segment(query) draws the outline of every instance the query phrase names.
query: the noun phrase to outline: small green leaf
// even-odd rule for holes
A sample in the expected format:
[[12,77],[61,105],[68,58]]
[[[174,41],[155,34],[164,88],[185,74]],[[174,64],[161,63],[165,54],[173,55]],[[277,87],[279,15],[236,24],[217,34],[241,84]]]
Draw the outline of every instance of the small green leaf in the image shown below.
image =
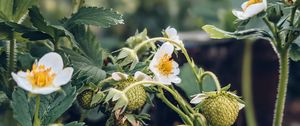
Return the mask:
[[201,28],[210,35],[210,38],[217,39],[232,38],[236,38],[228,33],[230,32],[228,32],[224,31],[212,25],[206,25]]
[[41,119],[41,123],[44,125],[47,125],[52,123],[58,118],[67,110],[70,108],[74,101],[76,97],[76,88],[71,86],[71,84],[68,84],[63,88],[64,94],[60,92],[56,92],[46,96],[41,97],[40,114]]
[[259,38],[268,40],[272,39],[272,36],[267,32],[261,29],[249,29],[240,31],[230,32],[225,31],[218,28],[214,26],[210,25],[206,25],[202,27],[203,30],[209,34],[211,38],[216,39],[234,38],[239,39],[257,39]]
[[32,126],[33,116],[34,107],[35,103],[34,100],[28,98],[26,93],[23,89],[19,88],[16,88],[12,95],[12,100],[11,105],[13,110],[14,116],[14,118],[21,124],[19,125],[26,126]]
[[[122,109],[121,113],[123,113],[127,106],[129,101],[128,100],[128,99],[125,94],[120,94],[120,97],[115,105],[113,109],[113,111],[115,111],[119,109]],[[117,95],[119,95],[118,93]]]
[[292,44],[289,52],[289,57],[294,61],[299,61],[300,59],[300,47],[296,44]]
[[136,123],[136,119],[134,115],[132,114],[126,114],[125,117],[126,115],[127,119],[131,124],[135,124]]
[[92,102],[89,104],[92,105],[100,102],[105,98],[105,94],[104,96],[103,92],[100,91],[95,94],[94,95],[92,98]]
[[73,14],[72,17],[65,22],[65,26],[69,28],[72,28],[74,25],[79,24],[92,25],[99,26],[105,28],[112,26],[110,25],[123,24],[122,14],[119,14],[111,9],[100,8],[94,7],[83,7],[79,9],[77,13]]

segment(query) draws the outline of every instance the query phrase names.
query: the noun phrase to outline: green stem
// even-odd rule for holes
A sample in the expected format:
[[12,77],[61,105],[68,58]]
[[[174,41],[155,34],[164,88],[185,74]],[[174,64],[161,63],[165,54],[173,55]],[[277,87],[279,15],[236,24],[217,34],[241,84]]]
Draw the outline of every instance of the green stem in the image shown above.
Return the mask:
[[179,114],[179,115],[184,122],[186,124],[191,125],[193,124],[189,117],[178,108],[171,103],[164,95],[163,91],[160,87],[159,89],[160,93],[157,94],[157,97],[161,99],[164,103],[172,109],[178,114]]
[[256,126],[255,112],[254,110],[252,94],[252,82],[251,78],[252,70],[251,72],[252,64],[252,59],[251,61],[252,55],[252,50],[253,40],[246,40],[244,47],[243,65],[242,68],[242,91],[244,100],[246,104],[245,109],[246,118],[247,126]]
[[205,71],[200,77],[201,80],[203,80],[206,75],[211,76],[213,79],[214,80],[217,91],[220,91],[221,90],[221,86],[219,81],[216,75],[213,73],[209,71]]
[[[146,40],[142,42],[134,48],[134,51],[137,52],[145,45],[148,43],[153,42],[161,41],[164,42],[168,42],[180,48],[186,59],[192,68],[194,74],[199,84],[200,83],[201,83],[201,80],[197,73],[196,67],[193,61],[190,57],[188,53],[187,52],[187,51],[182,45],[171,39],[166,38],[162,37],[157,37],[153,38]],[[203,89],[201,84],[200,86],[201,91]]]
[[280,69],[279,82],[277,96],[275,107],[273,122],[273,126],[281,126],[282,124],[284,110],[285,104],[286,95],[288,80],[289,65],[289,61],[288,56],[289,50],[290,49],[286,48],[280,52],[279,63],[280,61]]
[[182,96],[181,96],[179,92],[177,92],[177,90],[173,87],[175,86],[171,86],[171,87],[176,94],[177,94],[178,100],[182,101],[183,102],[178,102],[181,107],[184,111],[184,112],[188,114],[190,118],[191,117],[192,119],[193,115],[190,113],[194,113],[194,111],[190,105],[186,103]]
[[41,125],[39,117],[39,113],[40,103],[40,95],[37,95],[36,98],[36,104],[34,118],[34,122],[33,126],[40,126]]
[[97,87],[102,88],[104,84],[114,79],[111,77],[109,77],[105,79],[100,81],[97,85]]
[[263,20],[270,30],[271,31],[274,38],[272,38],[272,42],[275,46],[279,46],[282,44],[278,45],[280,44],[275,42],[281,42],[276,39],[277,33],[275,29],[276,29],[269,20],[265,17],[264,16]]

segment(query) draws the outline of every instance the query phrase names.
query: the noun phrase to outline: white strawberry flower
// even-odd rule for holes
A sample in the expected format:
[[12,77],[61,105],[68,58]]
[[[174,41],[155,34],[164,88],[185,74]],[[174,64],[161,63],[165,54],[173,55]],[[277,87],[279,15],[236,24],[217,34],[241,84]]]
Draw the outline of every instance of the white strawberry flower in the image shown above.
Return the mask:
[[71,79],[73,73],[73,69],[72,67],[68,67],[63,69],[63,62],[62,58],[59,54],[54,52],[50,52],[50,53],[45,54],[40,60],[35,62],[32,66],[32,70],[28,70],[25,72],[20,70],[17,74],[12,72],[11,74],[14,80],[16,81],[17,85],[25,90],[30,92],[34,94],[41,94],[46,95],[56,91],[59,90],[61,86],[67,84]]
[[[165,33],[165,37],[166,37],[174,41],[184,47],[184,45],[182,41],[182,39],[181,41],[178,35],[177,30],[174,28],[169,26],[169,27],[166,28],[164,32]],[[176,46],[176,50],[182,50],[177,46]]]
[[250,0],[246,2],[245,2],[241,5],[242,11],[234,10],[232,12],[237,18],[241,20],[245,20],[256,15],[261,12],[267,9],[267,0]]
[[174,46],[172,44],[168,43],[164,43],[158,50],[151,61],[149,66],[150,70],[154,73],[155,77],[155,81],[156,80],[167,85],[171,85],[171,83],[175,83],[177,84],[181,82],[181,79],[177,76],[180,72],[179,66],[172,58],[172,54],[174,50]]

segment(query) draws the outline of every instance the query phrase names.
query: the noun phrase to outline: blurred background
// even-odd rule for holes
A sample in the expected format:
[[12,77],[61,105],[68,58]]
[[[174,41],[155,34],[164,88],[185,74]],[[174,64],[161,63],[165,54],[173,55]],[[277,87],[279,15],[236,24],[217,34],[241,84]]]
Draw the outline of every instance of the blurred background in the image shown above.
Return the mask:
[[[127,38],[147,27],[149,37],[154,37],[161,36],[161,31],[169,26],[176,28],[179,32],[180,37],[184,42],[189,53],[195,61],[197,65],[207,70],[214,72],[219,78],[223,86],[230,84],[232,85],[231,90],[237,90],[238,95],[242,95],[241,83],[242,63],[245,41],[232,39],[220,40],[211,40],[200,28],[206,24],[211,24],[228,31],[234,31],[235,27],[234,22],[235,18],[231,13],[232,8],[239,9],[243,0],[86,0],[85,5],[112,8],[123,14],[125,24],[116,26],[106,29],[93,28],[103,47],[109,51],[113,51],[124,46]],[[271,125],[275,100],[278,75],[278,67],[277,56],[268,42],[263,40],[256,40],[252,46],[252,81],[254,104],[256,115],[257,124],[260,126],[267,126]],[[291,61],[289,85],[284,121],[283,125],[292,126],[300,126],[300,83],[300,63],[296,63]],[[152,120],[149,124],[155,126],[173,126],[181,123],[180,118],[171,110],[166,107],[162,102],[157,99],[154,103],[155,106],[150,108],[149,112],[152,116]],[[72,0],[40,0],[40,6],[50,19],[61,19],[64,15],[68,15],[72,13]],[[182,55],[178,60],[181,65],[181,76],[183,83],[177,87],[187,99],[198,91],[192,87],[180,86],[186,84],[191,85],[193,79],[188,66],[184,64],[186,61]],[[85,121],[88,125],[103,125],[106,117],[99,113],[95,110]],[[245,126],[246,123],[244,110],[241,110],[236,126]],[[75,108],[68,111],[75,117],[69,117],[68,120],[78,120],[80,116]],[[249,24],[249,27],[260,27],[259,19],[257,23]],[[99,122],[99,118],[104,118],[100,121]]]

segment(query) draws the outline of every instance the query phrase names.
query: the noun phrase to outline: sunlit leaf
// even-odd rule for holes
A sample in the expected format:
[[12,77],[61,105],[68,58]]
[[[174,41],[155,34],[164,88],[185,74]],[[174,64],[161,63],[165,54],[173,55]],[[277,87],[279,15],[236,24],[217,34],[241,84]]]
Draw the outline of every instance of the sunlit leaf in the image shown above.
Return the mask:
[[111,9],[100,8],[94,7],[83,7],[79,9],[77,13],[73,14],[70,19],[69,19],[65,22],[65,26],[69,28],[72,28],[74,25],[79,24],[92,25],[99,26],[103,28],[106,28],[112,25],[120,24],[124,24],[123,23],[122,15],[116,12]]

